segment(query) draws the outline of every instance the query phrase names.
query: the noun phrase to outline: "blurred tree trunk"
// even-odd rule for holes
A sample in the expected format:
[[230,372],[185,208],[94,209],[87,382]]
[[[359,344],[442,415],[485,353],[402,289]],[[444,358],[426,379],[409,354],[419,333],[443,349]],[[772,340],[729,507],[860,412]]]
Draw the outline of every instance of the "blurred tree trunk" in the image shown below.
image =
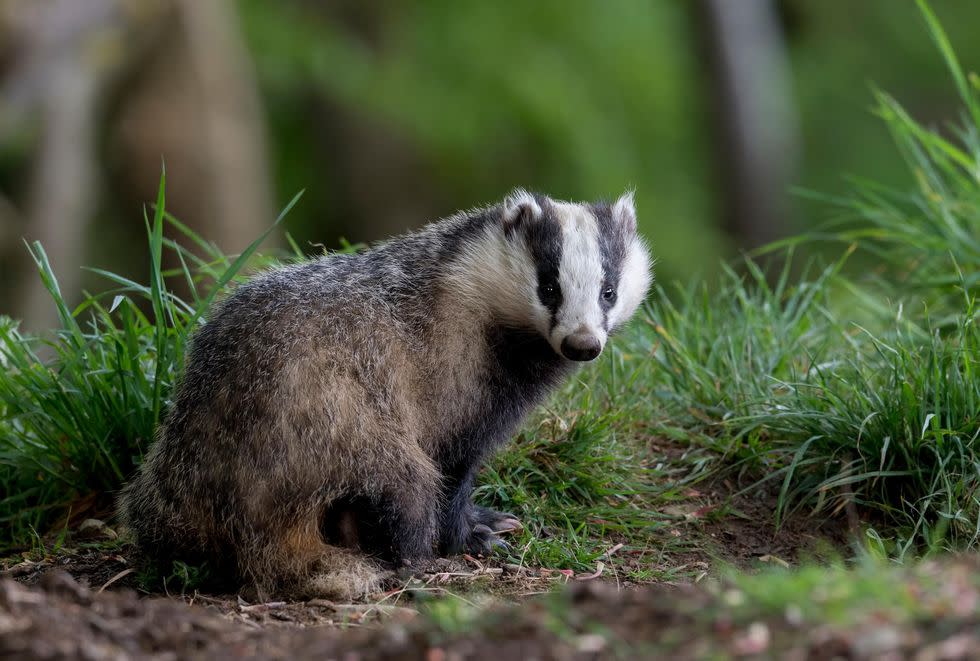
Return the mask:
[[[103,97],[118,78],[124,66],[128,39],[153,17],[157,2],[145,2],[141,12],[131,13],[132,7],[124,7],[116,0],[55,0],[39,5],[21,0],[10,0],[8,20],[18,21],[5,29],[17,33],[19,53],[0,93],[7,103],[0,120],[0,139],[17,134],[36,121],[40,128],[29,184],[23,224],[17,227],[31,240],[41,241],[59,277],[62,292],[70,301],[79,291],[85,233],[96,209],[99,178],[97,163],[97,137]],[[16,311],[30,330],[48,328],[56,321],[56,312],[30,262],[20,253],[24,272]]]
[[[29,0],[4,0],[12,4],[0,6],[0,32],[17,38],[4,44],[0,116],[0,140],[31,134],[31,127],[39,129],[21,212],[13,202],[0,204],[3,235],[41,241],[60,280],[62,293],[72,306],[81,288],[81,271],[93,219],[104,207],[102,179],[107,175],[101,144],[108,133],[119,157],[123,197],[134,197],[124,219],[110,219],[141,232],[140,207],[154,199],[162,158],[169,167],[168,208],[179,212],[185,221],[227,252],[241,251],[274,220],[262,108],[248,53],[240,32],[234,3],[229,0],[51,0],[42,4]],[[55,311],[18,240],[15,246],[4,245],[19,263],[14,312],[31,331],[49,328],[56,320]],[[97,242],[112,252],[110,269],[143,252],[128,249],[141,236],[121,237],[116,225],[109,234],[101,234]]]
[[261,103],[248,52],[242,37],[234,4],[228,0],[176,0],[179,18],[185,33],[190,65],[197,87],[208,179],[210,190],[210,212],[202,220],[205,234],[216,241],[223,250],[237,253],[244,249],[270,225],[275,218],[271,197],[265,127]]
[[723,227],[741,248],[756,247],[784,235],[789,228],[790,212],[788,189],[796,177],[800,147],[798,117],[794,102],[787,53],[772,0],[699,0],[695,12],[700,25],[715,135],[720,147],[717,176],[723,193]]
[[240,32],[234,3],[227,0],[172,0],[172,12],[161,47],[151,50],[139,65],[138,76],[132,76],[118,102],[111,125],[110,144],[112,187],[127,195],[120,205],[135,214],[144,202],[154,199],[162,158],[167,165],[167,209],[227,253],[240,252],[271,224],[275,218],[264,115],[251,62]]

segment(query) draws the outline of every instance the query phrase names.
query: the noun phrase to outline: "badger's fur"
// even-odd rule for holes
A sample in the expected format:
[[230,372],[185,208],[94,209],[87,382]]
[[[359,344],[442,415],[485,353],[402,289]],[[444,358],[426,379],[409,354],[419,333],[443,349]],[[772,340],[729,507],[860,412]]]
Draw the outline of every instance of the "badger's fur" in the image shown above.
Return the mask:
[[207,558],[265,590],[356,597],[378,589],[381,561],[408,562],[462,550],[484,553],[500,542],[495,533],[518,526],[516,518],[472,504],[473,480],[483,460],[512,434],[530,409],[581,361],[596,358],[610,334],[630,318],[646,294],[651,277],[648,253],[637,233],[633,197],[628,193],[612,204],[574,204],[517,190],[500,205],[458,214],[359,254],[340,254],[266,272],[235,290],[196,333],[172,406],[140,470],[122,494],[121,511],[143,552],[158,558]]

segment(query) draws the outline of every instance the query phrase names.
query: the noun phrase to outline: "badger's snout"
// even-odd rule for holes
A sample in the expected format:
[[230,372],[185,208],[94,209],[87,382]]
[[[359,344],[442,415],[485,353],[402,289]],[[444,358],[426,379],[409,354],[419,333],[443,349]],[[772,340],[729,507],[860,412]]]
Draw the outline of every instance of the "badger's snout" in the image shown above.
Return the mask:
[[561,343],[561,352],[567,359],[578,361],[590,361],[596,358],[602,352],[602,345],[599,339],[591,333],[587,332],[577,331],[565,337]]

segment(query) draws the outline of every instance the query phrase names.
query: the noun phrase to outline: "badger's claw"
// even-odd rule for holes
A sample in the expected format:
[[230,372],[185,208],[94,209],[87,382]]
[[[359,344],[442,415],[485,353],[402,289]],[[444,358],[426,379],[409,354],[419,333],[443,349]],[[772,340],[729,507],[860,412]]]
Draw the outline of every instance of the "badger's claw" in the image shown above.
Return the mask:
[[489,528],[494,532],[501,533],[516,531],[523,527],[521,521],[514,515],[510,513],[496,511],[489,508],[474,505],[472,518],[477,525],[481,524]]
[[509,545],[498,535],[521,529],[522,525],[518,518],[512,514],[499,512],[485,507],[476,506],[469,503],[459,515],[452,518],[448,524],[444,524],[440,541],[440,552],[447,555],[461,552],[488,555],[496,549],[510,549]]
[[477,524],[473,526],[467,545],[468,550],[474,554],[487,556],[493,553],[496,548],[505,551],[510,549],[510,545],[499,537],[497,533],[485,524]]
[[481,506],[473,506],[470,512],[470,519],[472,526],[467,546],[468,550],[472,553],[488,555],[497,550],[508,551],[511,546],[498,535],[514,531],[522,527],[520,520],[513,514],[501,512]]

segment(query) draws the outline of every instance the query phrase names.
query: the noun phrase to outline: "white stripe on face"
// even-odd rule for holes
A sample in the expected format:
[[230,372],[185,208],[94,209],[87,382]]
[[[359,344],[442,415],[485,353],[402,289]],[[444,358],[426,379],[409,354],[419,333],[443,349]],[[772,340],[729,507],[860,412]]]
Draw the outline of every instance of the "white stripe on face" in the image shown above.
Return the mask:
[[549,334],[549,341],[559,354],[562,340],[573,333],[590,333],[604,346],[607,337],[604,313],[600,303],[600,296],[604,275],[599,242],[599,229],[594,215],[583,205],[554,202],[555,215],[562,229],[562,248],[559,272],[559,283],[562,295],[562,302],[556,317],[556,324]]
[[642,239],[637,236],[630,243],[627,256],[622,267],[616,304],[608,313],[608,328],[615,330],[629,319],[635,312],[645,297],[652,280],[651,263],[648,251]]

